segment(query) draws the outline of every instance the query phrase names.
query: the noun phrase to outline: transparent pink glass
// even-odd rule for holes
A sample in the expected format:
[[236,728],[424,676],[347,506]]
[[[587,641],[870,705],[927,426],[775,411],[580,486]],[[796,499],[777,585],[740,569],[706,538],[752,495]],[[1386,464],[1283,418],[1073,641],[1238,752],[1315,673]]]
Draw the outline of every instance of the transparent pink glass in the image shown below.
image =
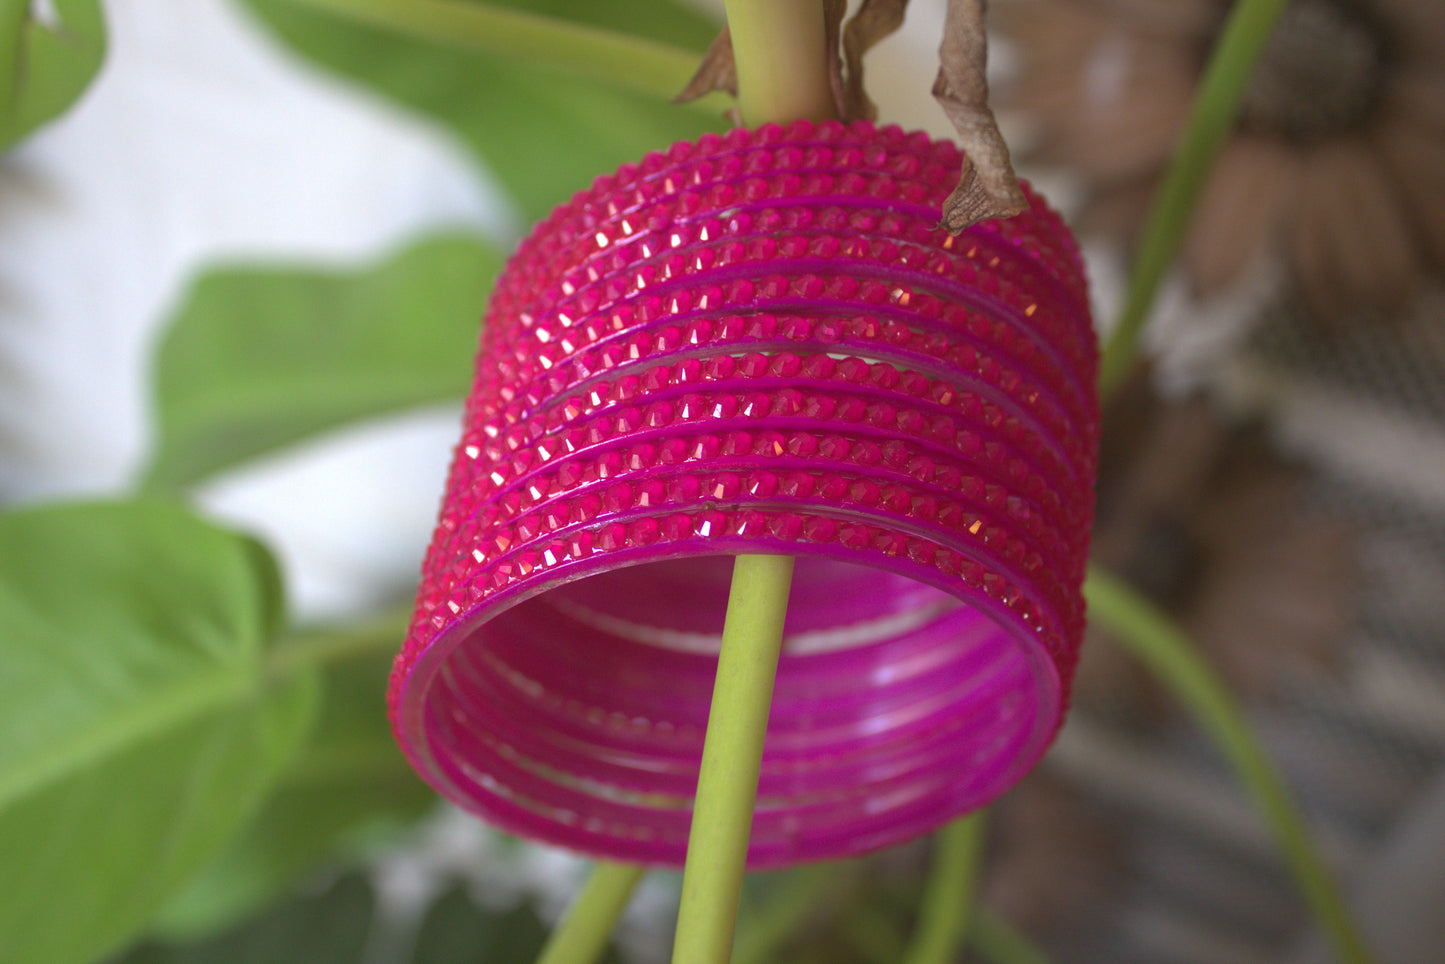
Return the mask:
[[1077,249],[1058,217],[1030,193],[1030,211],[949,237],[936,223],[963,161],[955,146],[889,126],[798,123],[705,136],[602,177],[535,228],[502,272],[485,317],[473,386],[409,635],[394,670],[389,703],[397,736],[417,770],[446,797],[508,831],[604,858],[669,865],[682,864],[733,554],[786,553],[798,559],[748,855],[753,869],[847,856],[905,840],[990,801],[1018,780],[1046,749],[1062,718],[1083,626],[1082,594],[1097,448],[1096,348]]

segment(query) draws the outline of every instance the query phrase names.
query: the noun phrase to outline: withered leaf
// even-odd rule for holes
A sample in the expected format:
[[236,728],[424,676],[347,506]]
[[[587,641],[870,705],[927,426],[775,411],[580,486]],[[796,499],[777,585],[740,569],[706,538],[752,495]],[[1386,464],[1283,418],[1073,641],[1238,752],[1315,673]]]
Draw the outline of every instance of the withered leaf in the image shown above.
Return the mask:
[[848,121],[859,119],[876,120],[878,107],[867,95],[863,81],[863,56],[869,49],[894,32],[903,24],[908,0],[863,0],[862,5],[844,27],[842,41],[844,70],[843,87],[839,108],[843,119]]
[[824,0],[825,36],[829,75],[835,108],[842,119],[851,120],[845,109],[846,88],[843,62],[840,52],[840,38],[847,9],[847,0]]
[[696,72],[681,92],[673,98],[673,102],[679,104],[690,102],[715,91],[723,91],[735,97],[738,91],[736,69],[729,28],[725,25],[710,46]]
[[940,70],[932,91],[954,128],[968,160],[958,185],[944,203],[941,226],[954,235],[984,219],[1013,216],[1026,209],[1027,203],[1012,166],[1007,148],[989,105],[986,75],[987,41],[985,30],[986,0],[949,0],[946,12],[944,35],[940,50]]

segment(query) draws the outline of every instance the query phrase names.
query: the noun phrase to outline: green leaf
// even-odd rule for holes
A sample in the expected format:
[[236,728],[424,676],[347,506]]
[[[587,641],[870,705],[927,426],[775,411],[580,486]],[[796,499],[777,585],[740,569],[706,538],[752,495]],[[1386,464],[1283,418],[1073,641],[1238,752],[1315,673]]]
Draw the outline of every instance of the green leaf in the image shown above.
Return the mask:
[[524,904],[502,914],[477,906],[463,889],[457,888],[446,893],[431,907],[423,920],[411,959],[411,964],[476,964],[479,960],[492,964],[530,964],[535,961],[546,940],[547,929],[530,906]]
[[[655,100],[673,101],[699,70],[698,51],[607,26],[541,13],[535,8],[491,2],[444,0],[289,0],[291,2],[453,50],[543,67],[570,77],[575,82],[631,91]],[[722,96],[688,100],[688,108],[721,113]],[[668,11],[678,11],[691,20],[690,11],[671,6],[662,8],[662,26],[667,26]],[[605,3],[583,7],[582,11],[610,13]],[[646,13],[659,9],[654,3]]]
[[369,885],[361,875],[344,876],[321,895],[282,902],[261,915],[203,942],[185,944],[147,943],[128,954],[115,964],[361,964],[374,910],[375,898]]
[[[598,176],[649,151],[665,148],[678,139],[691,139],[719,123],[665,102],[581,82],[554,70],[496,58],[485,58],[417,41],[280,0],[246,0],[286,42],[324,65],[450,125],[515,199],[526,218],[538,219]],[[540,0],[512,5],[530,11],[628,31],[656,40],[704,50],[718,27],[671,0]]]
[[463,397],[470,381],[480,315],[501,260],[493,250],[474,238],[451,235],[423,240],[383,263],[359,272],[329,272],[284,268],[237,268],[212,271],[196,281],[164,338],[157,362],[159,444],[147,478],[153,486],[181,486],[247,459],[360,418]]
[[32,131],[65,111],[84,91],[98,71],[104,57],[106,42],[105,24],[98,0],[53,0],[54,22],[36,17],[30,0],[0,0],[0,151],[10,147]]
[[[367,949],[367,938],[400,938],[386,960],[403,960],[411,964],[533,964],[546,938],[546,928],[529,904],[500,912],[474,904],[462,888],[449,889],[428,910],[418,930],[410,955],[405,953],[407,936],[388,931],[389,921],[377,915],[372,891],[361,875],[347,875],[320,896],[287,899],[255,917],[204,941],[184,943],[150,941],[136,948],[114,964],[360,964],[376,957],[375,948]],[[616,964],[618,957],[610,948],[600,964]]]
[[83,964],[135,935],[169,894],[229,840],[256,809],[302,743],[315,711],[314,675],[299,671],[283,679],[267,673],[266,646],[281,617],[279,581],[273,561],[257,543],[206,524],[179,507],[157,501],[48,506],[0,516],[0,773],[0,876],[6,891],[0,906],[0,960],[10,964]]
[[416,776],[392,736],[383,703],[392,657],[388,654],[327,667],[323,708],[311,742],[282,780],[280,787],[237,840],[166,906],[158,925],[168,938],[192,939],[234,922],[273,899],[328,860],[356,858],[429,812],[437,800],[435,794]]

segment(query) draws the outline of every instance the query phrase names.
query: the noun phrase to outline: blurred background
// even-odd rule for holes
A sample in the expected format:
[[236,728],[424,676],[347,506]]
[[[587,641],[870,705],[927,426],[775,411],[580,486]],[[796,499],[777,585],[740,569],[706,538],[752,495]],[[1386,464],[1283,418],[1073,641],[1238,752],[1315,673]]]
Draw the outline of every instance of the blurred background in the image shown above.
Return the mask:
[[[434,520],[489,271],[533,219],[621,160],[724,121],[694,112],[626,127],[604,95],[533,86],[509,66],[474,75],[425,49],[317,43],[315,24],[282,0],[115,0],[103,4],[111,37],[102,72],[74,109],[0,158],[0,498],[9,506],[163,485],[185,491],[211,515],[263,538],[281,557],[294,618],[305,625],[344,621],[407,603]],[[1387,963],[1445,961],[1445,279],[1445,11],[1436,0],[1292,0],[1263,58],[1145,337],[1151,357],[1107,408],[1095,558],[1170,610],[1245,704]],[[1330,960],[1260,818],[1215,748],[1166,692],[1101,632],[1088,641],[1072,718],[1041,769],[994,808],[982,900],[1064,962],[1321,962]],[[1116,316],[1133,245],[1229,6],[1224,0],[996,0],[991,9],[994,103],[1021,168],[1078,226],[1089,261],[1101,330]],[[409,798],[383,833],[312,855],[274,903],[191,894],[127,961],[257,961],[287,935],[362,934],[297,961],[478,960],[527,960],[541,926],[563,907],[585,869],[572,858],[498,839],[466,818]],[[204,392],[185,378],[194,359],[233,359],[257,392],[299,392],[307,364],[328,364],[332,315],[353,310],[395,333],[445,312],[451,368],[374,369],[396,389],[304,426],[181,461],[167,440],[206,430]],[[917,0],[902,31],[868,57],[868,81],[882,120],[949,135],[929,95],[944,4]],[[633,961],[665,959],[676,880],[651,878],[630,913],[618,953]],[[838,917],[848,902],[835,895],[777,960],[870,960]],[[924,848],[880,856],[867,879],[897,897],[844,895],[903,910],[927,866]],[[701,51],[720,18],[719,3],[650,18],[646,29]],[[628,5],[546,3],[547,10],[603,19]],[[416,253],[445,253],[442,275],[406,274]],[[516,143],[531,122],[552,129],[533,156]],[[764,907],[777,880],[762,880],[752,898]],[[312,320],[280,338],[289,311]],[[393,351],[361,339],[359,359]],[[224,322],[231,341],[195,335]]]

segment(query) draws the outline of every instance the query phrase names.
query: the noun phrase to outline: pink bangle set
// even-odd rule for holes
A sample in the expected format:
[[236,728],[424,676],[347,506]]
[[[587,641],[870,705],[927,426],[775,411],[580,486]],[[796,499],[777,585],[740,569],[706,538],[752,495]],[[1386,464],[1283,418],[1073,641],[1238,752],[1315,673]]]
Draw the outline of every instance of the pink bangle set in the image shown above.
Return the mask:
[[679,866],[684,855],[733,554],[789,554],[797,561],[749,852],[753,869],[851,855],[910,838],[991,800],[1018,780],[1045,750],[1061,720],[1083,626],[1082,595],[1097,447],[1096,351],[1081,264],[1068,229],[1031,193],[1029,212],[948,236],[936,222],[964,161],[954,145],[871,124],[801,123],[703,136],[601,178],[535,228],[500,275],[486,315],[474,382],[409,635],[394,669],[389,703],[397,736],[418,771],[449,799],[511,832],[611,859]]

